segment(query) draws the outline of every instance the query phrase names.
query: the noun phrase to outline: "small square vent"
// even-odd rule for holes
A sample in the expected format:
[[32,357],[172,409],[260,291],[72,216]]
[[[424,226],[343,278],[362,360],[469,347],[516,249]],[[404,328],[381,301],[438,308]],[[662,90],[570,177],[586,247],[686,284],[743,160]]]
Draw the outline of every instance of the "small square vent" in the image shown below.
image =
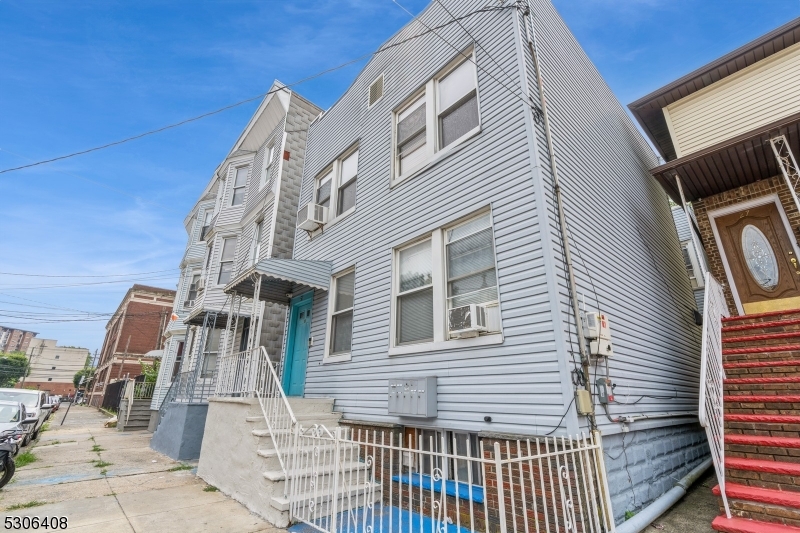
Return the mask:
[[382,74],[369,86],[369,107],[373,106],[383,95],[384,89],[384,75]]

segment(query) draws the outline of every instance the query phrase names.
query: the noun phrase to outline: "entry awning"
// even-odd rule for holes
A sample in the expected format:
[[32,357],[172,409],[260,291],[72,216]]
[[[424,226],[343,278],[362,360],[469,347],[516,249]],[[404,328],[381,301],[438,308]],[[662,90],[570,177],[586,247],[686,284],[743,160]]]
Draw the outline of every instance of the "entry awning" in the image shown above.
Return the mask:
[[781,120],[719,144],[674,160],[651,170],[651,174],[659,181],[673,201],[680,205],[681,201],[675,180],[676,174],[680,177],[686,200],[690,202],[758,181],[782,175],[769,141],[776,136],[784,135],[796,157],[800,157],[800,114],[795,114]]
[[[288,259],[274,259],[270,258],[261,261],[236,277],[224,287],[224,292],[229,293],[235,292],[239,295],[250,298],[285,304],[290,303],[287,294],[295,293],[300,289],[316,289],[328,291],[332,272],[332,263],[327,261],[300,260]],[[254,298],[255,283],[261,275],[261,286],[260,295]]]

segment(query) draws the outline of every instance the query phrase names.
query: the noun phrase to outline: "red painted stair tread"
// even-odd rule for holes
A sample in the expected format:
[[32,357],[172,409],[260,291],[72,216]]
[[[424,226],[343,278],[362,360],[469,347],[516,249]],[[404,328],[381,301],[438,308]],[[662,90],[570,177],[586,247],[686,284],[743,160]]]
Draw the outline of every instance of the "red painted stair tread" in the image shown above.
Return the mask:
[[747,319],[752,319],[787,315],[796,314],[800,313],[800,309],[792,309],[790,310],[776,311],[754,314],[727,317],[723,317],[722,321],[727,323],[739,321]]
[[729,363],[722,364],[725,369],[741,368],[773,367],[794,366],[800,366],[800,360],[785,360],[781,361],[759,361],[751,362]]
[[[800,508],[800,492],[793,492],[767,489],[742,485],[735,483],[726,483],[726,494],[729,500],[734,499],[793,508]],[[719,484],[713,488],[713,493],[718,496],[720,495]]]
[[786,383],[800,383],[800,376],[780,376],[776,377],[763,377],[741,378],[728,378],[724,380],[724,384],[763,384]]
[[747,414],[724,414],[724,421],[735,422],[767,423],[780,424],[800,424],[800,416],[788,415]]
[[800,533],[800,528],[780,524],[756,521],[748,519],[733,517],[729,519],[724,516],[717,516],[712,523],[712,529],[725,533]]
[[723,398],[724,402],[755,403],[800,403],[800,396],[774,395],[758,396],[760,395],[725,395]]
[[800,344],[788,344],[784,345],[778,345],[758,346],[738,348],[722,348],[723,355],[751,354],[752,353],[766,353],[790,351],[800,351]]
[[723,333],[741,331],[745,331],[751,329],[782,327],[792,326],[800,324],[800,319],[781,320],[748,324],[744,324],[731,326],[725,326],[721,329]]
[[[775,437],[752,435],[730,434],[726,434],[724,438],[726,444],[733,444],[768,447],[793,448],[800,448],[800,438],[782,437]],[[800,497],[800,492],[797,496]]]
[[738,337],[723,338],[723,345],[728,343],[755,342],[776,339],[783,339],[787,338],[800,337],[800,330],[795,332],[767,333]]
[[783,475],[794,476],[800,476],[800,464],[774,461],[740,458],[728,457],[724,460],[726,468]]

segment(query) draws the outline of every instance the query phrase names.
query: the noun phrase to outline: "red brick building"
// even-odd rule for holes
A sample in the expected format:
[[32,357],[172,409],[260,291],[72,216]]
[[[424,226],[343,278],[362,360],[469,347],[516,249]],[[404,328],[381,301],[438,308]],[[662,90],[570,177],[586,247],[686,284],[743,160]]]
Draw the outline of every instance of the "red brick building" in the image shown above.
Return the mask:
[[163,334],[170,317],[176,292],[171,290],[135,284],[127,292],[115,313],[106,326],[106,335],[100,355],[94,380],[90,385],[89,399],[90,405],[97,406],[101,404],[107,385],[126,377],[134,377],[141,374],[141,362],[152,362],[154,358],[148,353],[162,348]]
[[34,332],[0,326],[0,352],[4,352],[8,353],[13,352],[26,352],[32,339],[38,334]]

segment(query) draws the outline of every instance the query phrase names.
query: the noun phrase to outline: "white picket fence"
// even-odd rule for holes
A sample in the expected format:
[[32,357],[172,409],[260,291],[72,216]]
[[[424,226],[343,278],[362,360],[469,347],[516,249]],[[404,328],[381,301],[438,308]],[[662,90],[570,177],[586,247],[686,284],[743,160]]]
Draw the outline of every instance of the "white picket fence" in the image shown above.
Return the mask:
[[723,503],[727,517],[731,517],[725,489],[725,462],[723,390],[725,375],[723,364],[722,339],[722,318],[730,315],[725,298],[723,288],[711,274],[707,272],[705,278],[704,310],[702,336],[699,411],[699,421],[706,431]]

